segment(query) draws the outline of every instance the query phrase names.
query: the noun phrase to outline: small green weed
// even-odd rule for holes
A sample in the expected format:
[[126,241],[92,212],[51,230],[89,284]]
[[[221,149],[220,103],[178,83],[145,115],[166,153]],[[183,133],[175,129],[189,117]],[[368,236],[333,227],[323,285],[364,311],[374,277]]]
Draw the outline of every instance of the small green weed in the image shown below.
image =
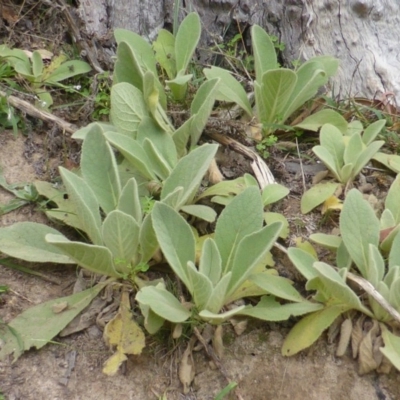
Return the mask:
[[94,110],[92,114],[92,120],[97,121],[104,120],[104,118],[109,116],[110,112],[111,104],[111,100],[110,96],[111,94],[111,90],[109,72],[102,73],[97,76],[98,83],[97,92],[94,102]]
[[264,159],[267,159],[270,155],[269,149],[277,143],[278,139],[278,137],[272,134],[262,140],[261,142],[256,145],[256,148],[260,154]]

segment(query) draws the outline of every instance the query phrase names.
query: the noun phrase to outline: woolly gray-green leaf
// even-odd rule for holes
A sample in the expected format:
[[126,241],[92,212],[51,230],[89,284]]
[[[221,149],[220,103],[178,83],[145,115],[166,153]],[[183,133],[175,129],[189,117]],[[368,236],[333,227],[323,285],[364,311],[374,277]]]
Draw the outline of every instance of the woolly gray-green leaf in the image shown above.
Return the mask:
[[340,228],[344,244],[353,260],[364,277],[368,261],[369,245],[379,246],[379,234],[380,233],[379,222],[374,211],[367,201],[363,199],[362,195],[357,189],[353,189],[347,194],[340,217]]
[[[49,301],[32,307],[28,309],[9,322],[6,326],[8,329],[2,332],[2,345],[0,351],[0,360],[4,360],[9,354],[13,356],[15,362],[23,352],[28,350],[32,347],[39,349],[46,345],[58,334],[81,312],[85,309],[104,287],[104,284],[99,284],[94,287],[69,296],[55,299]],[[61,312],[53,311],[60,303],[67,307]]]
[[229,271],[226,275],[225,274],[214,287],[211,294],[207,300],[206,309],[211,312],[218,313],[226,303],[227,299],[227,294],[228,286],[231,278],[231,274]]
[[139,303],[144,304],[150,307],[154,313],[163,318],[174,323],[181,323],[187,320],[192,314],[168,291],[160,286],[148,286],[141,289],[136,295],[136,299]]
[[311,254],[301,249],[297,248],[288,248],[288,256],[291,261],[298,271],[308,280],[318,277],[318,274],[313,265],[316,260]]
[[306,118],[300,123],[294,126],[297,128],[317,132],[323,125],[328,123],[334,126],[344,135],[347,131],[347,122],[344,117],[336,111],[329,109],[324,109],[316,113],[312,114]]
[[381,325],[382,332],[382,336],[384,341],[385,346],[380,348],[381,353],[388,358],[391,363],[400,371],[400,337],[392,333],[383,325]]
[[64,184],[67,190],[67,192],[74,204],[77,215],[82,225],[84,231],[94,244],[102,245],[101,228],[101,219],[98,200],[92,190],[84,180],[72,172],[60,166],[59,170]]
[[155,232],[154,231],[152,223],[151,214],[147,214],[141,225],[139,236],[139,240],[141,253],[141,262],[147,263],[152,257],[156,251],[159,247]]
[[49,226],[32,222],[18,222],[10,226],[0,228],[0,251],[10,256],[31,262],[48,262],[64,264],[71,264],[75,262],[56,247],[46,242],[45,237],[48,233],[56,235],[60,233]]
[[262,77],[261,94],[263,98],[263,105],[264,109],[263,113],[268,117],[262,119],[260,122],[267,125],[267,129],[269,124],[284,123],[283,116],[288,104],[290,101],[297,79],[296,73],[288,69],[273,69],[275,70],[270,70],[264,73]]
[[250,187],[245,189],[242,193],[236,196],[222,212],[217,222],[215,232],[215,241],[221,255],[223,269],[224,273],[230,270],[238,245],[244,237],[261,229],[263,224],[263,208],[261,196],[259,189],[255,187]]
[[116,147],[127,160],[133,166],[146,178],[150,180],[157,180],[155,175],[151,168],[151,163],[147,154],[142,147],[139,142],[128,136],[120,133],[110,131],[103,133],[112,146]]
[[175,48],[176,70],[179,71],[186,71],[187,68],[191,60],[200,38],[201,32],[201,25],[200,18],[198,14],[193,12],[187,15],[183,20],[180,25],[177,33],[175,39]]
[[395,179],[392,183],[386,197],[385,202],[385,209],[386,209],[390,210],[393,216],[396,223],[400,223],[400,201],[399,203],[400,195],[400,174],[398,174]]
[[142,209],[139,197],[139,193],[137,183],[135,178],[130,178],[127,182],[123,188],[120,196],[118,202],[117,209],[131,216],[140,224],[143,218],[142,213]]
[[305,300],[300,294],[293,286],[293,282],[288,279],[283,277],[270,274],[264,274],[254,274],[249,277],[249,280],[265,291],[265,293],[290,301],[297,302],[301,302]]
[[169,79],[173,79],[177,73],[176,69],[175,50],[175,38],[173,34],[168,31],[164,29],[160,29],[158,33],[157,39],[153,43],[153,48],[155,52],[155,56],[157,61],[166,72]]
[[262,320],[269,321],[282,321],[287,320],[291,317],[318,311],[323,307],[321,304],[304,301],[293,304],[285,304],[283,305],[277,302],[273,296],[263,296],[258,304],[253,307],[247,307],[237,313],[239,315],[248,316]]
[[308,190],[304,193],[301,199],[301,211],[304,215],[311,211],[318,206],[323,203],[334,194],[337,189],[340,185],[339,183],[325,182],[314,185]]
[[197,309],[202,311],[205,307],[211,295],[213,290],[213,286],[211,280],[205,275],[199,272],[196,267],[192,261],[188,261],[186,269],[190,282],[189,290],[191,287],[191,294]]
[[217,214],[214,209],[208,206],[202,205],[190,204],[192,205],[185,205],[181,207],[181,211],[186,213],[195,217],[211,223],[215,221]]
[[204,82],[197,91],[191,105],[191,115],[194,117],[190,125],[191,147],[193,148],[197,143],[208,120],[211,113],[219,86],[220,79],[216,78]]
[[137,87],[125,82],[114,84],[111,90],[111,102],[110,119],[115,126],[123,133],[133,138],[137,131],[139,125],[144,118],[149,116],[148,109],[144,99],[143,94]]
[[190,226],[179,213],[166,204],[160,203],[156,203],[153,208],[152,213],[152,217],[153,227],[158,241],[162,251],[170,266],[176,274],[186,286],[192,294],[193,288],[187,270],[187,262],[195,260],[195,239]]
[[339,65],[339,61],[331,56],[321,56],[317,57],[314,57],[302,64],[296,72],[297,78],[297,84],[293,91],[293,94],[290,103],[285,111],[283,120],[285,120],[295,111],[314,96],[315,96],[319,88],[328,82],[329,78],[335,74]]
[[375,121],[375,122],[371,124],[365,129],[363,134],[362,137],[363,143],[367,146],[374,141],[377,136],[386,124],[386,120],[382,118],[382,120]]
[[254,54],[254,60],[256,76],[257,81],[261,82],[263,74],[269,70],[277,68],[277,58],[275,49],[274,45],[271,40],[269,35],[261,27],[257,25],[252,25],[251,32],[252,46]]
[[221,261],[221,257],[215,242],[213,238],[207,238],[204,242],[202,248],[200,259],[199,267],[199,271],[210,279],[214,287],[220,279],[222,270]]
[[339,305],[329,306],[321,310],[319,310],[305,317],[295,325],[286,337],[282,347],[282,355],[287,356],[294,355],[312,345],[321,335],[336,319],[336,318],[349,309],[346,305]]
[[218,145],[212,144],[204,144],[191,152],[180,160],[169,176],[164,182],[160,198],[162,200],[177,187],[183,187],[183,194],[180,200],[180,206],[185,204],[193,199],[208,168],[218,149]]
[[228,70],[213,66],[210,68],[206,68],[202,71],[209,81],[214,78],[220,78],[220,83],[218,87],[218,91],[216,95],[216,99],[220,101],[232,102],[238,104],[251,118],[253,114],[252,108],[245,91],[241,84],[236,80]]
[[114,210],[107,216],[103,223],[102,229],[102,233],[104,244],[112,253],[117,271],[125,272],[124,268],[132,263],[134,264],[139,261],[138,256],[139,233],[140,227],[137,221],[131,216],[119,210]]
[[88,132],[82,145],[81,168],[83,178],[88,185],[93,191],[103,211],[107,214],[116,208],[121,190],[121,185],[115,157],[110,145],[106,141],[99,126],[95,124],[92,129]]
[[60,234],[56,235],[52,234],[46,234],[46,241],[59,249],[77,263],[81,267],[95,273],[113,277],[120,277],[120,274],[116,271],[114,267],[112,253],[106,247],[79,242],[74,242],[70,241],[65,237]]
[[237,249],[234,255],[232,266],[225,269],[225,271],[232,271],[232,277],[228,289],[228,296],[234,293],[239,288],[241,284],[245,282],[254,269],[258,266],[277,239],[282,228],[282,223],[278,222],[264,227],[260,230],[249,234],[242,238],[238,244]]
[[275,183],[271,184],[269,184],[263,189],[262,196],[263,206],[267,206],[276,202],[287,196],[290,192],[289,189],[282,185]]

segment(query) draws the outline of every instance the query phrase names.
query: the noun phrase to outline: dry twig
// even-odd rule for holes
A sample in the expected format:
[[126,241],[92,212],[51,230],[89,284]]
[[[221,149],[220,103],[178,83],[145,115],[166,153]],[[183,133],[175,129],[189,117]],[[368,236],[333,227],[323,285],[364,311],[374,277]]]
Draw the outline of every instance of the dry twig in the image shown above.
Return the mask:
[[11,95],[9,96],[4,92],[0,90],[0,97],[5,97],[10,105],[28,114],[33,117],[50,122],[54,122],[63,129],[66,133],[74,133],[77,129],[76,125],[71,124],[60,118],[46,111],[41,110],[37,108],[28,102],[17,97]]

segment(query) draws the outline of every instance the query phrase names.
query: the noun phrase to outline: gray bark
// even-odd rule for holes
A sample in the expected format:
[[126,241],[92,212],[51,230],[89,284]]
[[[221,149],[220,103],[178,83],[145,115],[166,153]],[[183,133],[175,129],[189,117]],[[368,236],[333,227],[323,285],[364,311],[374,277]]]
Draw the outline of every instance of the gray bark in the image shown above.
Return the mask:
[[[202,47],[207,48],[224,39],[231,32],[249,32],[247,28],[253,24],[258,24],[277,37],[287,46],[282,56],[288,64],[294,60],[304,61],[316,55],[334,55],[342,61],[338,74],[332,81],[333,92],[341,98],[349,96],[364,96],[370,98],[384,97],[391,92],[400,103],[400,2],[395,0],[184,0],[181,2],[180,19],[189,11],[195,10],[200,14],[203,25]],[[88,33],[100,39],[117,27],[131,29],[152,40],[164,23],[172,23],[174,0],[80,0],[80,14]]]

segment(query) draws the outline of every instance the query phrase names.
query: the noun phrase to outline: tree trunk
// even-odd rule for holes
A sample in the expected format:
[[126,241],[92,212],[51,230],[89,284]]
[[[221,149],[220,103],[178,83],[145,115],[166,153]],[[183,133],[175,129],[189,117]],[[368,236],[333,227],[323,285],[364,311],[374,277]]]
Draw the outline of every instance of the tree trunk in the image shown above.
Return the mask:
[[[304,61],[316,55],[332,55],[342,60],[338,74],[332,81],[333,94],[343,98],[350,96],[364,96],[370,98],[391,97],[400,101],[400,65],[399,61],[400,23],[400,3],[396,0],[181,0],[180,19],[189,11],[194,10],[200,14],[203,24],[202,47],[208,48],[221,40],[228,40],[240,31],[248,42],[249,27],[254,24],[260,25],[286,45],[283,55],[284,63],[290,65],[291,61],[297,60]],[[172,26],[174,0],[155,1],[151,0],[79,0],[79,11],[87,33],[100,41],[115,28],[120,27],[133,30],[151,40],[155,38],[158,30],[165,25]]]

